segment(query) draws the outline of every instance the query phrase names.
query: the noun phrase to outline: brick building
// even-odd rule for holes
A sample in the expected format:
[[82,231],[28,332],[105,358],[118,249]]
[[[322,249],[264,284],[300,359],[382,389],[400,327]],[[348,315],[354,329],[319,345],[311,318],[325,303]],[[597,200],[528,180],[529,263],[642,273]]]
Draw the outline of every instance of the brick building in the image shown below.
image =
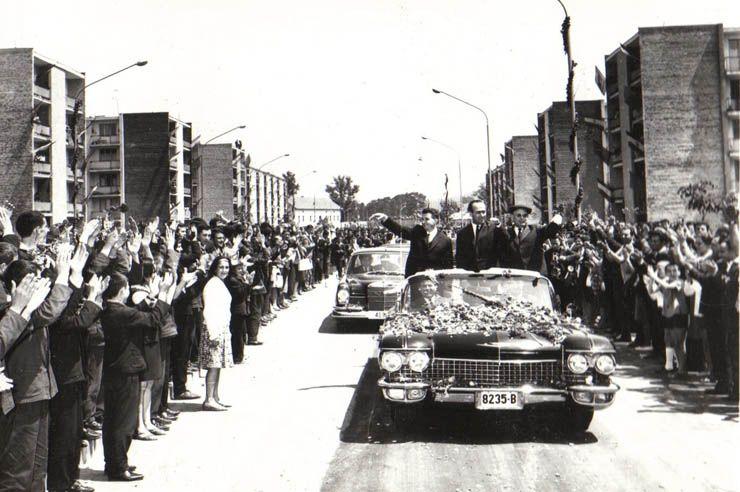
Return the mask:
[[538,157],[538,136],[532,136],[514,136],[505,144],[504,153],[505,168],[509,177],[509,186],[511,190],[511,195],[506,205],[508,207],[515,204],[525,205],[533,209],[531,216],[532,220],[540,221],[539,205],[540,195],[540,183],[538,173],[539,166]]
[[[491,181],[493,188],[492,198],[493,202],[491,209],[491,216],[500,216],[506,213],[508,208],[512,201],[513,193],[511,179],[510,168],[505,163],[492,169],[491,174]],[[486,177],[486,182],[488,185],[488,178]]]
[[244,150],[234,147],[231,143],[202,145],[196,144],[193,149],[193,169],[194,183],[198,183],[193,187],[194,208],[194,214],[201,217],[213,217],[217,211],[222,210],[226,216],[240,217],[244,211],[243,207],[246,194],[246,178],[247,156]]
[[[41,212],[55,224],[74,214],[73,200],[74,178],[72,173],[73,139],[68,130],[76,112],[78,142],[84,141],[82,130],[84,119],[84,74],[43,56],[31,48],[0,49],[0,164],[0,202],[7,200],[13,203],[17,211],[34,210]],[[82,185],[82,173],[78,169],[77,178]]]
[[740,133],[740,32],[736,29],[726,29],[719,25],[707,25],[640,28],[637,33],[606,57],[606,105],[609,158],[609,170],[602,191],[613,204],[614,213],[621,218],[643,220],[674,219],[686,216],[685,204],[676,192],[679,186],[702,180],[712,181],[721,191],[736,191],[738,179],[738,141]]
[[[566,213],[573,206],[577,191],[570,177],[574,162],[573,155],[570,148],[571,124],[570,108],[565,101],[551,103],[550,107],[538,115],[538,142],[539,162],[538,169],[540,189],[539,206],[543,221],[548,221],[557,206],[565,206]],[[604,213],[608,205],[599,190],[599,182],[604,180],[607,167],[603,160],[602,154],[603,102],[598,100],[576,101],[576,111],[580,121],[577,134],[579,156],[582,162],[580,169],[580,184],[584,192],[583,200],[581,206],[582,210],[592,210],[600,214]]]
[[150,113],[127,113],[112,117],[100,116],[88,118],[87,179],[88,194],[92,192],[87,215],[100,216],[112,207],[116,207],[124,203],[128,206],[128,214],[137,219],[157,217],[164,221],[170,220],[170,210],[175,210],[181,219],[190,216],[192,203],[191,154],[192,126],[175,118],[166,112]]

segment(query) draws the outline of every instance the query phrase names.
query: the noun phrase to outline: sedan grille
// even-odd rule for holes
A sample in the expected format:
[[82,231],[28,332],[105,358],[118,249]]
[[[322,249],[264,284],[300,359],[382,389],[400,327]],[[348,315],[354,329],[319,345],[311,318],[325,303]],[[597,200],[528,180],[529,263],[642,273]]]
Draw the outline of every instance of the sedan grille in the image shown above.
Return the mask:
[[434,386],[473,387],[486,388],[519,386],[527,384],[538,386],[550,386],[557,385],[561,380],[561,368],[558,360],[520,361],[470,360],[435,358],[430,366],[428,377]]
[[397,296],[396,290],[387,292],[388,288],[385,286],[369,286],[367,290],[367,306],[370,311],[384,311],[392,308],[395,304]]

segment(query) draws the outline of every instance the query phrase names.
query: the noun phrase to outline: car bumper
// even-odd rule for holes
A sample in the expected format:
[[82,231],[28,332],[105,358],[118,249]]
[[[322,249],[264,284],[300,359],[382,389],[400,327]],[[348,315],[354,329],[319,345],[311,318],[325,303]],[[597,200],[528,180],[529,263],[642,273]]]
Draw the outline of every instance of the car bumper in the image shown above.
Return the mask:
[[570,400],[578,404],[599,409],[607,408],[613,403],[615,394],[621,388],[613,382],[608,386],[589,386],[585,385],[573,386],[566,389],[546,388],[530,386],[486,388],[433,388],[430,384],[418,382],[412,383],[399,383],[389,382],[382,378],[378,381],[378,385],[382,390],[383,396],[388,400],[400,403],[415,403],[425,400],[429,394],[434,401],[441,403],[452,403],[475,404],[478,393],[486,391],[507,392],[515,392],[519,394],[524,406],[552,403],[564,403]]
[[386,311],[372,311],[359,307],[347,306],[349,307],[334,307],[331,317],[337,319],[353,319],[376,320],[384,320],[386,316]]

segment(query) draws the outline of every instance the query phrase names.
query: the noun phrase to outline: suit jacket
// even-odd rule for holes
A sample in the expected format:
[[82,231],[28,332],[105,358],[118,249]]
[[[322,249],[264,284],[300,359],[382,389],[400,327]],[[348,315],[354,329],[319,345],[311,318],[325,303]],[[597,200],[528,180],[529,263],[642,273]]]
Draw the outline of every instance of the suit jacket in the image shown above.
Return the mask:
[[497,252],[494,247],[494,234],[495,228],[484,222],[478,235],[474,234],[474,224],[470,224],[461,229],[457,234],[455,259],[457,268],[474,271],[480,271],[495,266],[497,261],[496,254]]
[[136,374],[147,368],[143,353],[144,339],[144,331],[159,328],[163,323],[170,305],[158,300],[151,312],[144,312],[138,309],[118,303],[109,303],[101,316],[101,323],[105,338],[105,347],[103,363],[103,371],[109,374]]
[[439,230],[431,242],[427,243],[427,233],[420,224],[410,228],[401,225],[389,218],[382,224],[395,234],[410,242],[410,249],[405,268],[405,278],[418,272],[430,269],[447,269],[453,267],[452,240]]
[[66,308],[58,320],[49,328],[49,338],[51,354],[51,363],[58,385],[85,381],[85,374],[83,369],[87,330],[98,318],[102,310],[101,306],[88,300],[84,300],[84,289],[74,289]]
[[558,224],[551,222],[545,226],[539,226],[527,225],[519,235],[515,234],[514,226],[496,229],[494,241],[499,251],[497,255],[500,266],[504,268],[513,268],[540,271],[543,259],[542,245],[548,239],[553,239],[561,228]]

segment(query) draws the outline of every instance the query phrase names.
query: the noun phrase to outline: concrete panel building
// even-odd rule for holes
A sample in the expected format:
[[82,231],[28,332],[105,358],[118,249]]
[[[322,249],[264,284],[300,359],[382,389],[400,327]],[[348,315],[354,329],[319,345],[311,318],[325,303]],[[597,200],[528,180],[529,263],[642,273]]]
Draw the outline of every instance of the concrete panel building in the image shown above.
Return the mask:
[[[75,136],[84,147],[84,91],[85,81],[84,74],[41,55],[32,48],[0,49],[0,174],[0,201],[8,200],[13,203],[17,211],[34,210],[41,212],[53,222],[57,223],[74,214],[72,200],[75,178],[71,170]],[[69,131],[73,118],[77,118],[78,135],[72,136]],[[77,179],[81,187],[84,177],[78,169]]]
[[612,202],[616,215],[631,220],[675,219],[686,216],[685,204],[676,192],[680,186],[703,180],[710,180],[722,191],[736,191],[738,179],[738,140],[740,136],[740,34],[737,29],[726,29],[719,25],[707,25],[640,28],[637,33],[606,57],[607,123],[609,170],[604,196]]
[[[562,206],[567,210],[573,206],[578,191],[570,178],[574,162],[570,144],[572,126],[569,106],[565,101],[551,103],[550,107],[538,115],[538,139],[539,167],[538,171],[540,186],[539,207],[543,221],[548,221],[557,207]],[[606,166],[602,161],[601,150],[602,146],[603,102],[598,100],[576,101],[576,112],[580,121],[577,134],[579,155],[581,159],[580,176],[580,184],[584,192],[581,209],[594,211],[602,215],[608,204],[599,191],[599,182],[605,178]]]
[[87,187],[91,197],[88,207],[88,215],[93,217],[102,215],[112,207],[118,207],[124,202],[129,210],[128,214],[137,219],[158,217],[165,222],[171,218],[170,211],[176,211],[180,219],[190,217],[192,201],[191,156],[192,125],[181,121],[165,112],[152,113],[127,113],[112,117],[98,116],[88,119]]
[[193,149],[193,196],[194,200],[193,213],[200,217],[213,217],[219,209],[228,217],[243,218],[248,210],[246,206],[247,192],[247,177],[248,157],[245,150],[234,146],[230,143],[223,144],[195,145]]
[[295,198],[295,219],[298,226],[314,225],[325,219],[330,224],[337,226],[341,225],[341,208],[328,198],[314,196],[310,197],[301,196]]

